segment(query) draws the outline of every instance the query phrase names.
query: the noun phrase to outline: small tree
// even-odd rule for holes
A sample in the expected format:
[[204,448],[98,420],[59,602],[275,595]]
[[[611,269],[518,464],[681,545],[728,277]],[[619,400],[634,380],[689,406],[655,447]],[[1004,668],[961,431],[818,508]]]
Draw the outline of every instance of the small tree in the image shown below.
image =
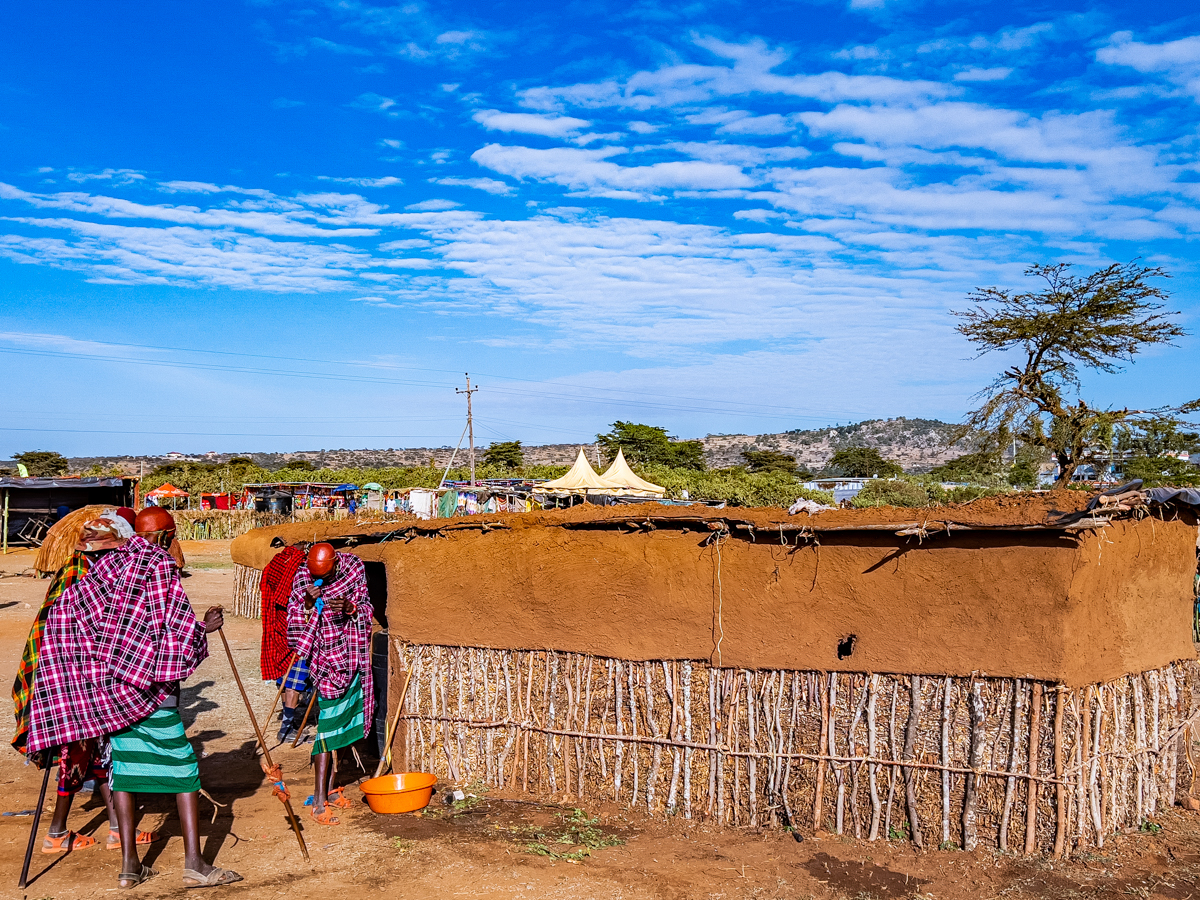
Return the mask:
[[484,465],[497,467],[505,469],[515,469],[524,466],[524,455],[520,441],[492,442],[484,452]]
[[975,307],[953,313],[962,321],[956,329],[979,348],[979,356],[994,351],[1017,351],[1023,357],[976,396],[983,403],[968,414],[957,438],[978,430],[994,434],[1008,428],[1019,440],[1053,454],[1059,466],[1058,486],[1066,485],[1081,465],[1100,461],[1109,454],[1115,429],[1136,425],[1180,423],[1178,415],[1200,409],[1200,400],[1179,407],[1100,409],[1078,398],[1080,367],[1113,374],[1145,347],[1170,343],[1186,333],[1162,307],[1169,294],[1149,280],[1168,276],[1162,269],[1133,263],[1115,264],[1080,278],[1070,274],[1070,264],[1034,265],[1025,274],[1042,279],[1046,286],[1037,292],[1017,293],[995,287],[978,289],[969,296]]
[[798,477],[811,477],[811,472],[799,466],[794,456],[775,450],[746,450],[741,454],[746,463],[747,468],[751,473],[766,472],[778,472]]
[[49,451],[27,451],[13,456],[14,461],[25,466],[31,477],[52,477],[66,474],[69,468],[67,459],[57,452]]
[[597,435],[598,442],[604,447],[607,456],[612,460],[620,449],[631,464],[651,465],[658,464],[674,468],[702,471],[706,468],[702,443],[697,440],[679,441],[668,435],[665,428],[621,421],[613,422],[612,432]]
[[827,467],[829,471],[838,476],[857,478],[875,477],[888,478],[903,474],[903,469],[898,463],[883,458],[877,448],[854,447],[840,450],[834,453]]

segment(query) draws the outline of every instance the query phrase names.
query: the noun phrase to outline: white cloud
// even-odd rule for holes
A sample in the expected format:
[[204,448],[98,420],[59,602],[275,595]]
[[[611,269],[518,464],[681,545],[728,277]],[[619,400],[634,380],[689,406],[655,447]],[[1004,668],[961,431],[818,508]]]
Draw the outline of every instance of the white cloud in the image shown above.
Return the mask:
[[638,134],[651,134],[660,130],[661,126],[657,126],[647,122],[641,121],[630,121],[626,127],[631,131]]
[[107,181],[120,184],[136,182],[145,180],[145,174],[131,169],[117,169],[107,168],[98,172],[89,172],[73,171],[67,174],[68,180],[79,183],[85,183],[89,181]]
[[401,111],[396,109],[397,103],[394,99],[374,93],[363,93],[348,105],[354,108],[377,112],[395,118]]
[[1004,80],[1014,71],[1011,67],[997,67],[985,68],[973,67],[960,71],[954,75],[954,80],[960,82],[988,82]]
[[476,111],[471,118],[489,130],[534,134],[552,137],[563,137],[572,135],[591,125],[590,121],[566,116],[541,115],[526,113],[507,113],[492,109]]
[[507,183],[492,178],[474,178],[442,177],[428,179],[430,182],[450,186],[456,186],[467,187],[499,195],[512,195],[516,190]]
[[951,96],[958,91],[952,86],[932,81],[899,79],[876,75],[849,75],[835,71],[812,75],[780,75],[773,72],[788,59],[785,51],[771,49],[761,40],[736,45],[709,37],[695,37],[695,43],[719,58],[732,61],[732,65],[681,64],[635,73],[622,82],[612,81],[585,83],[561,87],[539,87],[523,90],[517,95],[525,107],[545,111],[556,111],[569,107],[592,108],[615,107],[643,110],[705,103],[720,98],[757,94],[810,99],[828,102],[873,100],[891,102],[911,102]]
[[450,31],[444,32],[436,37],[437,44],[444,44],[461,45],[470,44],[474,46],[481,46],[482,33],[475,31]]
[[736,134],[775,135],[788,133],[795,129],[784,116],[778,114],[756,115],[744,110],[729,110],[714,108],[703,112],[685,116],[686,121],[694,125],[717,124],[717,133]]
[[362,187],[377,188],[394,186],[404,184],[403,180],[395,176],[386,176],[374,178],[360,177],[339,177],[322,175],[316,177],[320,180],[351,184]]
[[669,190],[716,190],[752,187],[755,183],[736,166],[698,161],[663,162],[640,166],[619,166],[607,158],[627,152],[621,148],[610,147],[593,150],[566,148],[540,149],[489,144],[473,153],[472,160],[485,167],[519,179],[531,178],[559,184],[587,195],[644,200]]
[[429,199],[418,203],[410,204],[405,207],[407,210],[420,212],[435,211],[443,211],[457,208],[462,205],[453,201],[442,199]]
[[1110,65],[1128,67],[1140,72],[1150,74],[1160,74],[1200,102],[1200,34],[1158,44],[1150,44],[1134,41],[1130,32],[1120,32],[1111,36],[1109,45],[1098,50],[1096,54],[1097,61]]

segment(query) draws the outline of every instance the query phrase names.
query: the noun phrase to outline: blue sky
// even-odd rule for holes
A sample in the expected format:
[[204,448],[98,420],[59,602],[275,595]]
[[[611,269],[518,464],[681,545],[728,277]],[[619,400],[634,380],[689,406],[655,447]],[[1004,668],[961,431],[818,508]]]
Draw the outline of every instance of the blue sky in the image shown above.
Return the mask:
[[[280,2],[7,4],[0,40],[0,375],[5,381],[0,456],[37,446],[70,454],[454,445],[463,425],[462,372],[477,380],[478,441],[584,442],[618,418],[663,425],[681,436],[786,430],[895,415],[959,418],[1002,360],[975,360],[948,315],[976,285],[1025,286],[1026,264],[1066,260],[1087,268],[1138,257],[1172,272],[1173,305],[1196,330],[1200,178],[1200,11],[1194,3],[950,3],[910,0],[726,3],[460,3]],[[1169,404],[1199,395],[1195,337],[1146,357],[1121,375],[1086,379],[1086,395],[1101,404]]]

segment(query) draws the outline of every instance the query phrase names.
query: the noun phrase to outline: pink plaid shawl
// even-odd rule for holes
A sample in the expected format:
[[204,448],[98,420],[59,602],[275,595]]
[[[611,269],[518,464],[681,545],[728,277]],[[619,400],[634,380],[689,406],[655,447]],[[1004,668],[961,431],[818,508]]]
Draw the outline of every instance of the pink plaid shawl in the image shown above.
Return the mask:
[[323,597],[327,599],[344,597],[356,605],[354,615],[336,615],[326,612],[313,621],[314,613],[305,611],[306,588],[314,583],[306,565],[301,565],[295,576],[288,605],[288,642],[299,658],[308,660],[311,675],[315,680],[321,696],[327,699],[337,699],[344,695],[356,673],[361,673],[364,696],[364,737],[370,734],[374,704],[370,651],[372,608],[367,589],[365,566],[356,556],[339,552],[336,578],[324,586]]
[[177,570],[169,554],[136,535],[92,565],[87,576],[66,591],[50,612],[35,678],[28,745],[31,751],[113,733],[141,720],[156,709],[179,681],[189,676],[209,654],[203,623],[198,621],[183,590]]

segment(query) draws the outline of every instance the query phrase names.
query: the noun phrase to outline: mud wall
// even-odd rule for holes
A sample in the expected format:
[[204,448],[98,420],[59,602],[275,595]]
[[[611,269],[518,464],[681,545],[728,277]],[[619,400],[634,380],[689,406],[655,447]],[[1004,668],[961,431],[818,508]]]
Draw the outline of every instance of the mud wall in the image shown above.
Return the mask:
[[1191,580],[1196,530],[1181,523],[1146,519],[1115,524],[1101,531],[955,532],[921,540],[880,531],[821,534],[819,542],[728,537],[712,541],[710,533],[661,529],[636,533],[550,527],[458,533],[358,548],[359,556],[388,563],[391,634],[411,644],[565,651],[626,660],[692,659],[735,668],[944,674],[1028,678],[1076,687],[1196,657],[1191,641]]

